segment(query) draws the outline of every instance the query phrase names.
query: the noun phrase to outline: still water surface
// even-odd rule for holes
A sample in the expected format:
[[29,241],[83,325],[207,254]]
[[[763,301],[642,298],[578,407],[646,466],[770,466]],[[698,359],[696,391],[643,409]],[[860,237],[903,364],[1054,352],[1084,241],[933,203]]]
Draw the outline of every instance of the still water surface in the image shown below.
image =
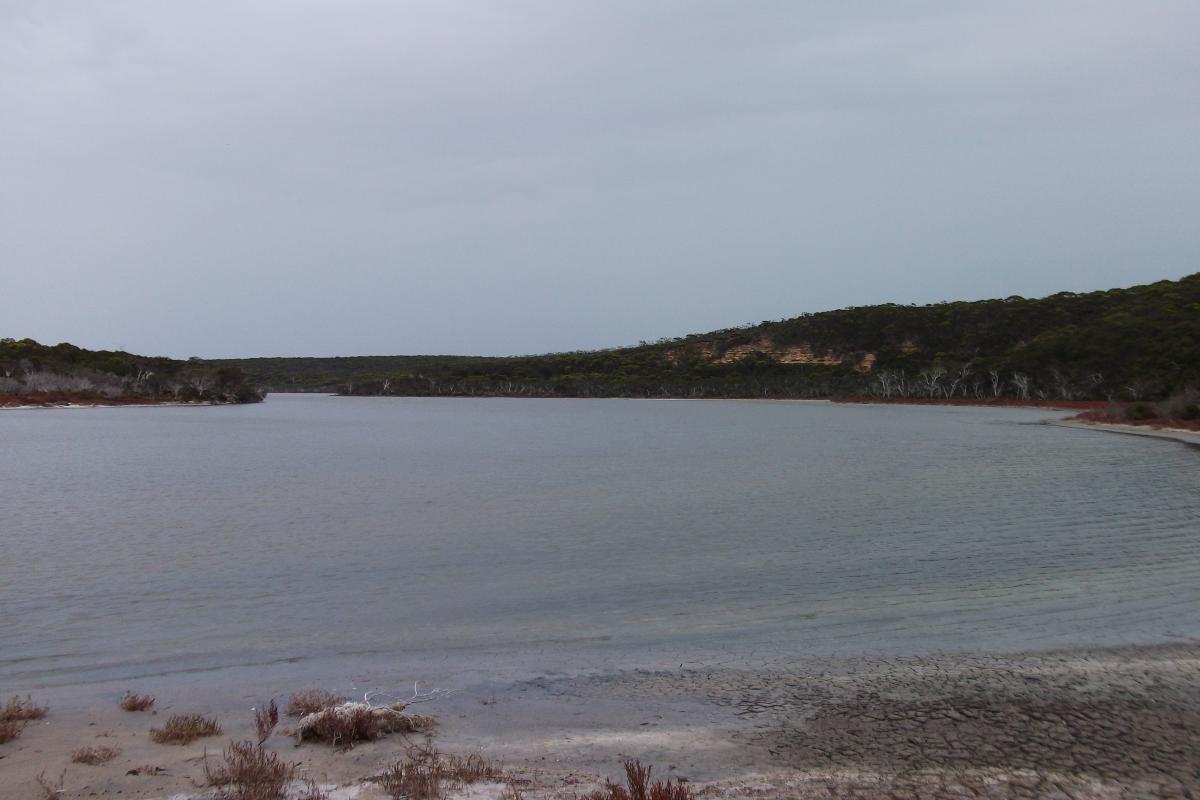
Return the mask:
[[0,686],[10,690],[186,674],[241,665],[343,662],[401,665],[408,659],[470,660],[507,652],[508,663],[551,659],[581,669],[642,647],[677,654],[761,647],[806,654],[991,650],[1166,641],[1200,634],[1200,451],[1179,444],[1036,424],[1053,413],[1002,409],[852,406],[769,402],[368,398],[272,395],[264,404],[238,407],[7,411],[0,414]]

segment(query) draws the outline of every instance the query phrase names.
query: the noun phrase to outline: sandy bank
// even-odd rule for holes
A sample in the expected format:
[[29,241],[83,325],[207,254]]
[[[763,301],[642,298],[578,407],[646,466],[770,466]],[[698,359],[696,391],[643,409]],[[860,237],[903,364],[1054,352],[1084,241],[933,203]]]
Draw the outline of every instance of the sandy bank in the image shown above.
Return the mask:
[[[699,797],[743,798],[912,797],[1184,797],[1200,792],[1200,645],[1190,642],[1166,646],[994,656],[977,655],[880,658],[768,659],[752,670],[715,664],[665,671],[631,671],[591,677],[550,677],[518,683],[488,696],[465,691],[425,709],[442,721],[432,741],[445,752],[479,752],[501,763],[527,799],[577,798],[617,771],[621,758],[636,757],[656,765],[659,773],[688,779]],[[63,798],[200,796],[203,755],[251,732],[250,702],[240,708],[172,707],[172,698],[160,697],[157,715],[123,712],[110,703],[33,722],[20,739],[0,747],[0,795],[17,800],[42,798],[34,782],[39,773],[63,778]],[[392,736],[342,753],[276,736],[267,745],[343,798],[381,799],[378,786],[364,781],[421,739]],[[216,713],[226,734],[179,748],[151,743],[146,733],[170,712]],[[118,746],[123,753],[109,764],[95,767],[69,763],[71,750],[90,744]],[[500,797],[504,785],[475,786],[473,797]]]
[[1102,408],[1106,405],[1106,401],[1082,400],[1043,400],[1039,399],[1023,400],[1012,398],[934,397],[888,397],[832,396],[827,402],[856,405],[903,406],[970,407],[991,408],[1012,408],[1036,410],[1069,411],[1084,411]]
[[1064,427],[1087,430],[1096,430],[1138,436],[1176,441],[1194,445],[1200,445],[1200,432],[1181,428],[1159,427],[1153,427],[1142,425],[1130,425],[1115,423],[1103,423],[1069,418],[1064,420],[1048,421],[1048,424]]

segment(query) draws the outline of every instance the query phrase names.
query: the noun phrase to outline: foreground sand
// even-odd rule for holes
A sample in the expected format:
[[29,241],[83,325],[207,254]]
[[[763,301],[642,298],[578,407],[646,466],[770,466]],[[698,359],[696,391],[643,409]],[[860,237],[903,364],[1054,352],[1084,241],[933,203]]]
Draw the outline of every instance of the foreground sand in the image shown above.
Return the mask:
[[[622,758],[638,757],[657,766],[657,773],[689,779],[699,797],[1200,797],[1200,643],[1008,656],[939,656],[904,658],[767,659],[751,668],[711,664],[660,672],[626,672],[603,676],[545,678],[508,687],[494,695],[474,696],[467,692],[423,708],[442,720],[432,742],[446,752],[480,752],[500,763],[527,798],[572,798],[586,793],[606,776],[615,776]],[[0,797],[17,799],[45,797],[34,781],[39,772],[64,783],[60,797],[201,798],[202,756],[216,752],[230,739],[250,736],[251,716],[248,708],[171,708],[171,699],[160,695],[158,714],[128,713],[111,706],[55,712],[0,749]],[[394,736],[341,753],[277,735],[268,745],[331,790],[332,798],[382,798],[379,788],[365,781],[422,739]],[[217,713],[226,734],[182,747],[153,744],[146,731],[175,711]],[[121,747],[122,754],[110,764],[95,767],[69,763],[71,750],[91,744]],[[493,784],[470,787],[465,797],[501,797],[508,787]]]

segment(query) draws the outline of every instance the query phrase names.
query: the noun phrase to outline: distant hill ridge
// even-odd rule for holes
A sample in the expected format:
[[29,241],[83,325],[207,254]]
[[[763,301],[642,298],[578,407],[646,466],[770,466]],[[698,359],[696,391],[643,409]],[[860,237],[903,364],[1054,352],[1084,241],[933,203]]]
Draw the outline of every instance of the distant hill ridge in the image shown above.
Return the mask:
[[1200,272],[1175,281],[1078,294],[1065,292],[1038,299],[1015,298],[916,305],[883,304],[801,315],[794,318],[606,350],[513,357],[409,356],[226,359],[203,362],[214,367],[240,367],[252,381],[278,391],[333,391],[355,395],[420,395],[598,397],[838,397],[1049,400],[1158,399],[1200,383],[1200,277]]

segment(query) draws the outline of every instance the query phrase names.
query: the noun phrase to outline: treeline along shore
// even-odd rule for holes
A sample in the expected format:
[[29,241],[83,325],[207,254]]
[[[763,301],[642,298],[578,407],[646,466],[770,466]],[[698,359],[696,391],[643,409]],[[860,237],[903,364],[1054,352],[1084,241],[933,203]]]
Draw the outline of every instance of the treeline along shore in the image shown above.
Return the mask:
[[697,398],[813,398],[932,402],[983,402],[1001,404],[1060,404],[1085,403],[1116,417],[1197,419],[1200,409],[1200,277],[1199,273],[1177,280],[1080,294],[1066,292],[1035,300],[1022,297],[925,305],[886,304],[842,309],[606,350],[509,357],[385,356],[335,358],[261,358],[208,361],[213,368],[241,368],[251,379],[273,390],[331,392],[344,395]]
[[236,366],[218,367],[198,362],[135,355],[121,351],[91,351],[66,343],[43,345],[31,339],[0,338],[0,407],[75,405],[118,405],[180,403],[248,403],[261,401],[264,393]]
[[336,393],[347,396],[567,397],[824,399],[856,401],[1060,406],[1087,410],[1096,421],[1178,421],[1191,424],[1200,420],[1200,277],[1199,273],[1177,280],[1080,294],[1066,292],[1039,299],[1017,297],[920,305],[885,304],[842,309],[612,349],[513,357],[415,356],[301,357],[179,360],[10,339],[0,340],[0,405],[75,403],[256,402],[268,391]]

